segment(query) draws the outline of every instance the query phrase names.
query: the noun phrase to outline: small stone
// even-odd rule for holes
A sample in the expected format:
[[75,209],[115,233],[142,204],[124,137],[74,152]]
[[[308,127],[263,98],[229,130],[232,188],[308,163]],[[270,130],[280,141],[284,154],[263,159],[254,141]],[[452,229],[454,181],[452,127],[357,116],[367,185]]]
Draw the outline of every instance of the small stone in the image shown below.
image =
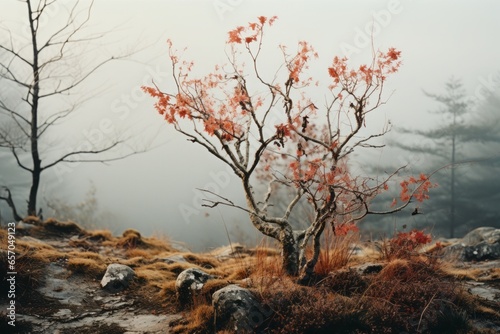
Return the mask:
[[176,288],[178,300],[181,306],[186,306],[192,302],[192,296],[199,292],[207,281],[216,277],[208,274],[201,270],[196,268],[190,268],[185,270],[179,274],[176,280]]
[[101,286],[105,289],[113,293],[121,291],[129,286],[131,282],[135,277],[135,273],[133,269],[125,265],[119,264],[110,264],[107,268],[106,272],[103,277],[101,281]]

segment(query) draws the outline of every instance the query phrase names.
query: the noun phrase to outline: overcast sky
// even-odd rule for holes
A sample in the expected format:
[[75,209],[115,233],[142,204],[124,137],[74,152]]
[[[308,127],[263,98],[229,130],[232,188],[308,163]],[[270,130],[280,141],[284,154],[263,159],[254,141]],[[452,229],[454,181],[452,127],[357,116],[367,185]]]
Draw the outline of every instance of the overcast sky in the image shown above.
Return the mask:
[[[89,32],[105,32],[96,52],[105,54],[125,52],[130,49],[141,50],[128,61],[117,62],[100,70],[89,84],[88,89],[107,88],[85,105],[67,132],[59,133],[75,146],[95,129],[112,122],[112,128],[138,136],[132,142],[139,145],[152,141],[155,150],[106,166],[96,164],[79,166],[51,175],[52,183],[45,186],[43,196],[50,196],[53,189],[64,189],[67,198],[75,201],[83,197],[91,181],[95,184],[102,205],[123,217],[123,228],[134,227],[146,234],[160,232],[173,238],[200,244],[225,234],[221,213],[227,224],[237,221],[246,225],[250,223],[239,213],[230,214],[216,210],[207,211],[199,207],[199,196],[195,189],[216,185],[223,194],[237,193],[239,185],[234,179],[228,181],[223,166],[218,164],[205,152],[175,135],[153,108],[153,100],[141,94],[138,87],[152,81],[167,85],[169,66],[166,39],[170,38],[179,49],[188,47],[187,56],[193,60],[199,72],[210,71],[214,65],[225,61],[224,44],[229,30],[255,20],[257,16],[279,16],[269,33],[269,45],[285,44],[292,48],[301,40],[308,40],[320,54],[316,71],[325,71],[334,55],[347,56],[355,65],[369,61],[371,53],[370,37],[373,33],[375,47],[382,50],[392,46],[402,51],[403,65],[399,73],[390,78],[388,89],[393,95],[378,116],[381,123],[391,120],[394,125],[427,127],[433,124],[426,112],[436,107],[421,91],[442,92],[445,82],[452,76],[462,79],[470,98],[481,99],[485,89],[498,91],[500,84],[500,46],[497,35],[500,30],[500,1],[482,1],[329,1],[171,0],[95,0]],[[25,9],[19,1],[2,0],[0,6],[0,24],[22,30],[20,24],[26,24]],[[67,1],[58,0],[46,26],[61,24]],[[276,58],[281,55],[276,47]]]

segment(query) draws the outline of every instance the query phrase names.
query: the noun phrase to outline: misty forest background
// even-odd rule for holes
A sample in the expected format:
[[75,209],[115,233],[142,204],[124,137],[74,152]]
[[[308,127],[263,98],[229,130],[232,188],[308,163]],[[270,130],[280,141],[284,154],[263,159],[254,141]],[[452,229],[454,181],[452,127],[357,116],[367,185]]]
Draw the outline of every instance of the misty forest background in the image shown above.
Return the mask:
[[[103,119],[112,121],[112,139],[118,138],[125,143],[118,151],[119,160],[112,154],[95,163],[74,163],[43,174],[37,203],[44,218],[53,217],[63,220],[72,220],[88,228],[108,228],[116,234],[131,226],[145,234],[160,234],[185,243],[194,250],[213,248],[232,241],[253,244],[262,239],[251,225],[245,212],[225,209],[207,209],[201,207],[203,194],[195,188],[211,187],[225,197],[243,201],[236,179],[232,178],[223,166],[210,162],[207,154],[174,136],[155,113],[150,99],[137,93],[140,86],[146,83],[167,81],[169,66],[166,55],[165,36],[176,36],[176,28],[164,31],[146,41],[136,34],[124,39],[137,22],[129,21],[100,36],[96,31],[108,28],[102,24],[110,10],[97,0],[88,23],[90,30],[81,30],[80,37],[92,36],[91,40],[68,51],[72,56],[62,59],[68,68],[78,63],[83,72],[116,53],[124,57],[98,69],[86,83],[71,94],[64,94],[39,107],[48,116],[54,106],[78,106],[77,111],[42,139],[40,150],[50,157],[91,140],[95,129],[103,125]],[[445,66],[431,87],[415,82],[407,87],[400,80],[385,108],[399,114],[380,151],[354,155],[356,169],[374,177],[407,163],[409,174],[428,173],[441,168],[432,178],[440,186],[430,191],[430,200],[390,216],[371,216],[359,223],[363,236],[375,238],[390,235],[396,230],[424,227],[436,237],[459,237],[479,226],[500,226],[500,74],[498,64],[491,64],[489,71],[466,75],[469,81],[462,79],[463,74]],[[20,64],[11,62],[11,54],[0,48],[0,107],[0,133],[11,133],[12,117],[7,108],[27,113],[24,87],[9,79],[9,71],[23,71]],[[19,211],[24,216],[31,180],[28,172],[20,167],[9,146],[0,142],[0,188],[0,195],[4,197],[8,188]],[[15,5],[2,3],[0,10],[0,43],[5,46],[13,39],[18,45],[29,44],[25,34],[27,21],[22,10]],[[219,22],[221,29],[241,24],[255,17],[253,10],[244,14],[247,3],[232,7],[232,11],[221,12],[214,2],[206,19],[208,23]],[[339,38],[356,43],[357,26],[363,27],[362,22],[374,22],[371,15],[386,10],[383,1],[362,10],[363,20],[346,34],[339,33]],[[4,225],[15,218],[6,201],[0,201],[0,223]],[[393,192],[377,197],[376,204],[386,208],[397,195],[397,185],[393,185]],[[43,25],[44,33],[57,31],[59,20]],[[196,63],[201,70],[210,70],[215,62],[210,59]],[[29,151],[23,148],[18,151],[21,162],[29,165]],[[195,39],[178,44],[194,46],[193,59],[200,59]],[[399,29],[397,17],[385,27],[387,32]],[[223,57],[224,45],[215,43],[210,52],[219,51]],[[308,218],[306,211],[295,216],[296,224]],[[184,22],[178,26],[187,35],[196,33],[187,31],[189,24]],[[286,20],[274,29],[287,31]],[[383,32],[374,41],[387,39],[397,47]],[[304,39],[313,35],[314,30],[305,29]],[[215,34],[212,38],[224,41],[225,34]],[[65,6],[59,8],[59,16],[69,12]],[[403,60],[410,51],[402,46]],[[410,119],[416,115],[419,121],[405,121],[405,115]],[[403,91],[405,99],[398,99],[398,91]],[[152,18],[152,28],[163,24],[160,18],[156,26]],[[421,214],[411,215],[416,206]],[[277,12],[280,19],[288,14]],[[126,79],[119,76],[126,69]],[[170,6],[184,6],[177,3]]]

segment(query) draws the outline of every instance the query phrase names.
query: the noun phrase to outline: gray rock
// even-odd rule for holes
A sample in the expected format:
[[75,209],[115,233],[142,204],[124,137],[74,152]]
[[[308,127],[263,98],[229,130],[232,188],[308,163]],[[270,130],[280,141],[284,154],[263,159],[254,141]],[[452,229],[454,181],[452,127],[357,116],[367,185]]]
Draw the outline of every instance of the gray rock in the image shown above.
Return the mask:
[[204,285],[208,280],[216,278],[215,276],[210,275],[199,269],[195,268],[190,268],[185,270],[179,274],[176,280],[176,289],[178,301],[182,307],[192,303],[193,298],[192,297],[198,293],[202,289]]
[[36,226],[32,224],[28,224],[22,221],[19,221],[16,225],[16,229],[21,230],[30,230],[34,228]]
[[463,256],[464,250],[466,246],[459,241],[459,242],[450,245],[444,248],[443,253],[443,258],[449,261],[463,260]]
[[19,239],[25,242],[34,244],[42,246],[51,247],[49,244],[39,239],[29,236],[24,236]]
[[[472,294],[480,297],[490,301],[496,301],[500,299],[500,290],[488,285],[482,284],[483,285],[474,286],[470,288],[469,287],[469,292]],[[473,282],[476,283],[478,282]]]
[[188,263],[188,262],[182,255],[176,254],[164,258],[160,258],[159,260],[168,264],[177,263]]
[[229,285],[215,292],[212,296],[212,301],[215,311],[215,316],[216,330],[227,330],[233,333],[256,333],[257,328],[272,314],[272,310],[263,306],[250,290],[241,287],[236,285]]
[[221,247],[219,248],[214,250],[213,253],[218,260],[222,261],[233,258],[238,258],[250,253],[251,252],[244,247],[240,245],[230,245],[228,246]]
[[113,293],[121,291],[129,286],[132,280],[136,277],[135,273],[133,269],[125,265],[119,264],[109,264],[106,271],[101,281],[101,286],[105,289]]
[[462,238],[462,242],[467,246],[472,246],[480,243],[484,241],[490,243],[494,243],[500,241],[500,230],[492,227],[481,227],[473,230],[467,234]]
[[444,258],[451,260],[476,261],[480,261],[500,259],[500,229],[496,229],[492,227],[482,227],[474,229],[457,242],[445,248],[444,253]]
[[500,258],[500,242],[498,242],[491,244],[486,241],[484,241],[472,246],[465,246],[463,253],[463,259],[467,261],[475,261],[494,260]]

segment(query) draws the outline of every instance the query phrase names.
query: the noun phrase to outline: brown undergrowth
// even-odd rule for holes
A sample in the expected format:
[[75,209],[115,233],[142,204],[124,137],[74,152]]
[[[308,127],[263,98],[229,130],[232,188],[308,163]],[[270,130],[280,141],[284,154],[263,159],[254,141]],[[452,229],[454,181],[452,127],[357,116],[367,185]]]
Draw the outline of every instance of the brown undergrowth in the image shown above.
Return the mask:
[[492,310],[484,310],[475,298],[464,292],[460,285],[448,277],[434,260],[430,261],[423,256],[400,259],[396,259],[384,264],[384,268],[379,273],[367,275],[362,275],[355,270],[346,268],[335,271],[313,286],[300,286],[289,280],[276,280],[260,292],[263,302],[275,312],[260,328],[261,332],[276,333],[330,333],[333,328],[336,333],[479,333],[470,326],[471,315],[477,316],[478,312],[486,314]]

